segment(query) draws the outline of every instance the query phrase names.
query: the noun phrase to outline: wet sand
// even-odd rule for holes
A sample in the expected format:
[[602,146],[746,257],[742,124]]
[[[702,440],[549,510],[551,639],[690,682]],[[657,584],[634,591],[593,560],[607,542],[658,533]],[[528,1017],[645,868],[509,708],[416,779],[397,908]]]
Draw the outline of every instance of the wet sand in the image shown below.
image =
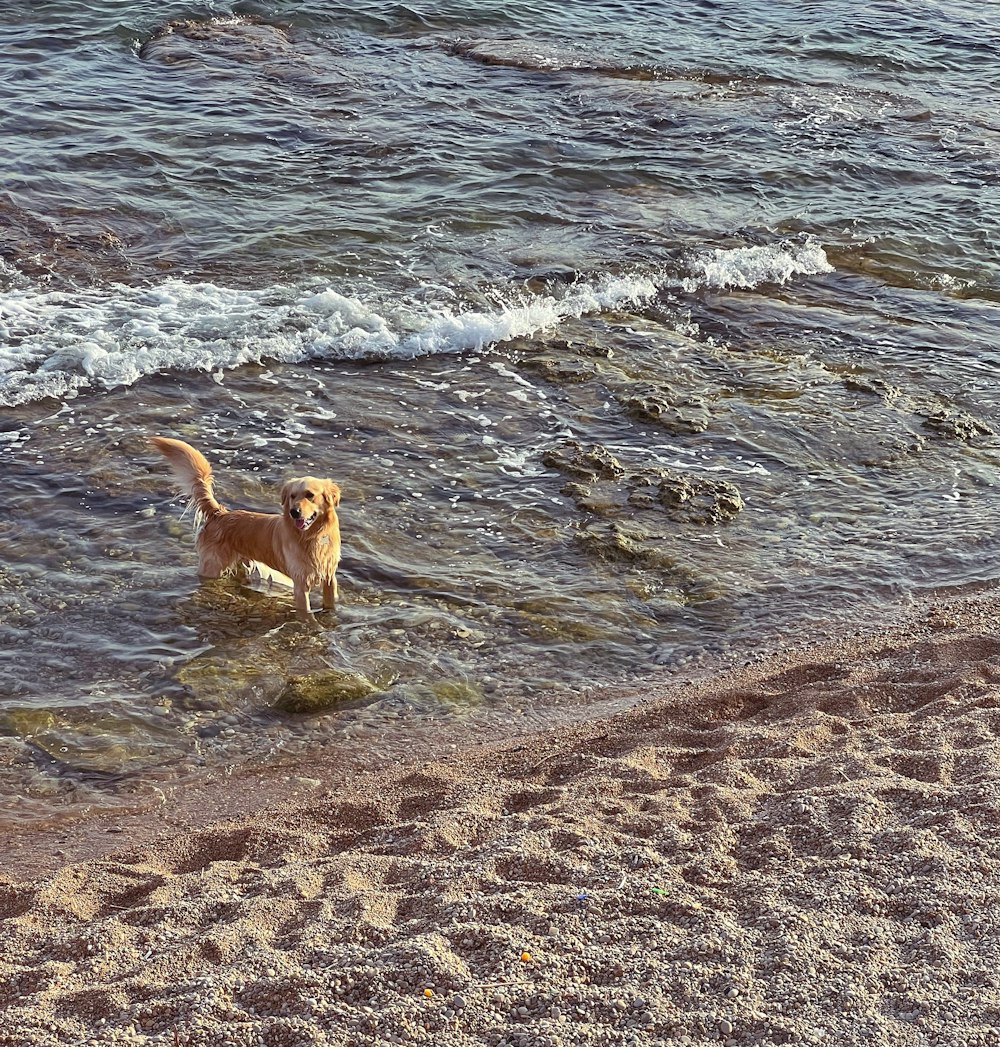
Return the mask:
[[[343,779],[343,768],[316,764],[248,792],[251,780],[231,781],[228,801],[195,798],[201,818],[175,811],[172,832],[149,840],[131,832],[66,838],[64,860],[99,846],[98,856],[56,867],[52,832],[19,841],[16,879],[0,880],[0,1046],[64,1044],[267,1045],[425,1043],[439,1045],[729,1044],[990,1045],[1000,1042],[1000,838],[1000,640],[994,635],[1000,596],[985,593],[923,606],[907,623],[872,635],[785,651],[699,680],[650,686],[626,714]],[[237,792],[246,815],[205,825]]]

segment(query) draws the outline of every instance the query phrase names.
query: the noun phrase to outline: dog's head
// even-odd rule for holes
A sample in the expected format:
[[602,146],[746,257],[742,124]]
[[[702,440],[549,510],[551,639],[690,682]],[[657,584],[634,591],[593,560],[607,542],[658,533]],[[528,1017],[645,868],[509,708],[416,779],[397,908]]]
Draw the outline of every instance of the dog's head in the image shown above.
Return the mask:
[[340,489],[338,485],[329,480],[312,477],[298,477],[286,481],[281,490],[281,503],[285,514],[299,531],[304,532],[319,521],[325,521],[335,512],[335,508],[340,502]]

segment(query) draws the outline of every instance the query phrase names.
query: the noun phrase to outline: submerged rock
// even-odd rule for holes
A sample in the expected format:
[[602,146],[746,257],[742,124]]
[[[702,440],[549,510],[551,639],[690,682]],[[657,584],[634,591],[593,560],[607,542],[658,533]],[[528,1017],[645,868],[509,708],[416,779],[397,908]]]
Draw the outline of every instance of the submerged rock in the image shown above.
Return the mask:
[[383,691],[383,687],[359,674],[337,669],[303,676],[291,676],[272,706],[282,712],[297,714],[310,714],[323,712],[344,704],[363,700]]
[[521,369],[554,384],[583,384],[594,378],[599,373],[594,364],[586,360],[561,358],[550,356],[539,355],[520,358],[519,365]]
[[540,73],[569,71],[621,79],[648,81],[666,78],[666,72],[649,65],[618,65],[597,61],[588,53],[564,50],[555,45],[542,45],[536,40],[501,39],[484,41],[460,41],[451,45],[453,54],[490,66],[502,66]]
[[659,469],[635,477],[643,482],[629,496],[629,504],[646,509],[658,504],[668,510],[674,518],[690,522],[714,524],[734,519],[744,508],[745,504],[738,488],[729,481],[705,478],[667,469]]
[[576,441],[569,441],[558,448],[554,448],[542,454],[542,463],[557,470],[565,475],[591,482],[601,479],[618,479],[625,475],[625,470],[618,459],[606,448],[599,444],[587,447]]
[[[996,430],[986,422],[964,410],[940,405],[929,397],[917,394],[907,395],[903,390],[880,379],[868,376],[853,374],[843,378],[843,384],[846,389],[879,397],[884,403],[922,419],[922,428],[933,436],[971,443],[982,437],[996,436]],[[870,456],[862,460],[864,464],[890,464],[902,456],[921,450],[924,441],[918,434],[906,439],[880,440],[878,445],[888,447],[886,455]]]
[[969,444],[979,437],[996,435],[994,430],[988,425],[965,411],[948,409],[944,408],[926,417],[923,424],[925,428],[944,438],[959,440]]
[[575,386],[584,385],[595,380],[614,378],[618,370],[617,365],[610,363],[616,351],[609,345],[599,343],[585,337],[577,339],[559,338],[529,339],[512,339],[507,344],[512,360],[520,370],[555,385],[562,386]]
[[560,447],[551,449],[542,455],[542,463],[572,478],[562,489],[563,494],[573,499],[579,509],[604,516],[627,514],[630,510],[665,510],[672,519],[683,523],[717,524],[734,519],[746,506],[737,486],[730,481],[685,473],[662,467],[629,470],[603,445],[585,446],[576,441],[569,441]]
[[588,553],[605,563],[630,572],[624,583],[630,592],[645,603],[667,606],[697,603],[719,598],[724,593],[717,580],[699,573],[683,560],[671,554],[665,546],[665,537],[634,524],[614,522],[589,525],[578,532],[578,541]]
[[918,433],[884,439],[876,439],[871,447],[863,449],[858,453],[858,463],[864,466],[882,469],[893,469],[924,450],[927,440]]
[[622,507],[622,496],[620,488],[616,484],[604,483],[593,485],[571,481],[561,487],[561,493],[572,499],[579,510],[604,516],[613,516],[620,512]]
[[550,339],[546,339],[546,345],[553,349],[557,349],[564,352],[574,354],[579,357],[586,357],[608,359],[612,359],[615,355],[613,347],[589,341],[575,341],[568,339]]
[[649,533],[637,527],[612,522],[608,524],[579,531],[579,539],[584,548],[606,562],[613,563],[623,562],[663,568],[675,567],[676,561],[665,554],[653,544]]
[[168,65],[179,65],[201,61],[207,53],[240,61],[267,60],[292,50],[288,35],[282,28],[247,17],[231,17],[202,20],[193,19],[168,23],[155,32],[139,49],[139,58],[145,61],[153,61]]
[[860,374],[849,374],[842,379],[845,390],[863,393],[880,398],[886,403],[891,403],[901,398],[903,394],[901,389],[879,378]]
[[619,397],[619,402],[627,415],[638,421],[655,424],[677,434],[694,434],[706,431],[710,425],[711,413],[705,401],[698,397],[688,397],[675,402],[670,400],[661,389],[646,389],[633,394]]
[[[98,216],[82,216],[69,206],[61,207],[57,205],[47,208],[45,216],[39,216],[7,199],[0,204],[0,258],[11,262],[22,275],[43,280],[51,289],[66,285],[74,287],[99,280],[125,283],[134,278],[136,260],[126,243],[124,227],[114,228],[125,221],[120,215],[104,213]],[[161,226],[144,230],[139,236],[155,237],[161,245],[167,242],[163,235],[174,223],[165,218]],[[128,221],[136,222],[142,220],[130,215]]]

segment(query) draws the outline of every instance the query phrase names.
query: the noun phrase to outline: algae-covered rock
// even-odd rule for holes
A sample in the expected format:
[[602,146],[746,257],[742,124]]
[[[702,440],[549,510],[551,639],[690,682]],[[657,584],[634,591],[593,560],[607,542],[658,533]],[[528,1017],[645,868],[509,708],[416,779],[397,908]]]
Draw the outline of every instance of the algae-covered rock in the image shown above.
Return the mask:
[[129,772],[155,759],[152,748],[155,727],[132,715],[97,704],[52,709],[24,706],[7,709],[0,716],[0,731],[14,736],[20,754],[48,775],[96,784],[116,782]]
[[655,545],[649,533],[637,527],[629,527],[616,522],[581,530],[578,535],[580,543],[591,553],[608,563],[626,563],[643,565],[660,569],[673,567],[675,562]]
[[260,694],[274,693],[281,685],[282,673],[273,665],[263,666],[233,657],[227,660],[214,658],[196,659],[180,668],[176,675],[177,682],[187,690],[189,697],[186,704],[196,707],[229,709],[237,708],[249,700],[254,702]]
[[638,508],[651,508],[658,505],[665,509],[676,519],[686,522],[714,524],[732,520],[743,510],[745,504],[737,486],[728,481],[701,477],[666,469],[658,469],[639,474],[635,478],[638,482],[629,496],[629,503]]
[[0,730],[22,738],[30,737],[40,732],[49,730],[57,726],[58,720],[54,712],[48,708],[38,708],[27,706],[19,706],[5,709],[0,716]]
[[564,616],[522,613],[519,618],[518,625],[526,635],[535,640],[549,644],[595,643],[609,639],[606,625],[589,623]]
[[323,712],[345,704],[364,700],[384,690],[383,686],[359,674],[343,670],[331,670],[303,676],[291,676],[272,706],[278,711],[295,714],[309,714]]
[[586,447],[575,441],[568,441],[559,447],[551,449],[542,455],[542,463],[557,470],[565,475],[592,482],[601,479],[614,479],[622,477],[625,473],[625,469],[614,455],[606,448],[600,445]]
[[533,356],[522,358],[519,362],[519,368],[554,384],[582,384],[594,378],[598,372],[594,364],[582,359],[562,359],[550,356]]
[[862,374],[851,374],[844,377],[842,381],[845,389],[852,392],[858,392],[881,398],[886,403],[891,403],[899,399],[902,395],[901,389],[886,382],[882,379]]
[[923,424],[936,435],[950,439],[956,439],[966,443],[971,443],[978,437],[996,435],[990,426],[966,412],[961,410],[941,409],[926,417]]
[[436,699],[441,702],[463,708],[467,708],[481,703],[483,699],[481,690],[464,680],[455,679],[439,681],[431,685],[431,689]]
[[708,430],[711,419],[711,414],[705,401],[697,397],[689,397],[673,402],[663,390],[650,388],[625,396],[619,397],[619,401],[626,414],[638,421],[655,424],[675,434],[695,434]]

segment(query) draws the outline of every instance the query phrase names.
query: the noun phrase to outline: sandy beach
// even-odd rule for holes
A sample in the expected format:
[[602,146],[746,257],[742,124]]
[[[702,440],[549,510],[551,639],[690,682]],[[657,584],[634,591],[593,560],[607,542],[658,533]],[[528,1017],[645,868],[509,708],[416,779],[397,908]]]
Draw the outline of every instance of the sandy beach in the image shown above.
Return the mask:
[[768,655],[704,679],[650,686],[626,714],[342,780],[335,765],[309,768],[323,787],[310,797],[267,797],[263,811],[149,839],[127,832],[102,845],[117,851],[55,867],[52,852],[18,850],[17,878],[0,879],[0,1046],[67,1044],[267,1045],[427,1043],[449,1047],[662,1044],[994,1045],[1000,1043],[1000,760],[1000,640],[994,635],[999,598],[987,593],[927,604],[904,623],[879,633]]

